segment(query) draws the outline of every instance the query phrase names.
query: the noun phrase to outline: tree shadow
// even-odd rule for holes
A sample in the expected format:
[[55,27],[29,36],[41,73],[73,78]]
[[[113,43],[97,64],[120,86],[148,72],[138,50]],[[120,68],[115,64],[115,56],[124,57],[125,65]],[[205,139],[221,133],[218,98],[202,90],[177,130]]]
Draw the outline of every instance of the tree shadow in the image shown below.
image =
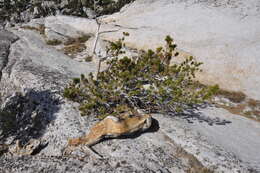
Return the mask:
[[59,109],[60,100],[58,99],[57,95],[49,90],[41,91],[27,90],[24,95],[17,93],[10,97],[6,99],[5,103],[0,113],[0,129],[2,133],[0,131],[0,142],[4,143],[11,138],[12,143],[18,139],[22,145],[28,143],[32,139],[37,139],[41,137],[45,132],[47,127],[51,122],[55,120],[55,114]]
[[211,126],[216,125],[226,125],[232,123],[231,121],[223,119],[221,119],[218,117],[214,117],[214,118],[204,115],[199,111],[202,109],[204,109],[208,107],[212,107],[214,106],[208,103],[203,103],[205,104],[199,104],[191,106],[193,107],[186,108],[183,112],[179,113],[173,112],[167,112],[167,114],[169,114],[171,116],[179,117],[186,120],[187,122],[192,124],[193,123],[196,121],[200,122],[201,123],[206,123]]

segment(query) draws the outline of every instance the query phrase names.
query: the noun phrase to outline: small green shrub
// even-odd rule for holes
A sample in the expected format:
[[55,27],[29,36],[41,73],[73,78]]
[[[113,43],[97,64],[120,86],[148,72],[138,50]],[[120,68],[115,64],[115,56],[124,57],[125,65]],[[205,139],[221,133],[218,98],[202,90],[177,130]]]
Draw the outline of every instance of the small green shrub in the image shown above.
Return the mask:
[[59,45],[63,42],[62,41],[55,39],[51,40],[46,41],[46,44],[48,45],[57,46],[55,45]]
[[84,43],[84,42],[88,41],[91,36],[89,35],[83,35],[77,38],[77,39],[80,43]]
[[[130,109],[137,108],[142,109],[148,112],[166,112],[170,111],[175,112],[180,112],[184,109],[200,103],[209,98],[216,92],[218,88],[217,86],[207,87],[198,87],[197,83],[194,82],[196,72],[201,71],[200,67],[202,63],[197,61],[192,57],[187,58],[180,64],[176,64],[170,65],[170,61],[179,54],[176,51],[176,44],[173,43],[173,39],[168,35],[165,40],[166,42],[166,46],[157,48],[154,52],[153,50],[144,51],[137,57],[126,57],[120,58],[124,53],[124,37],[115,42],[110,43],[110,45],[107,50],[107,53],[112,57],[105,60],[108,66],[106,70],[100,72],[99,71],[95,77],[91,72],[87,77],[81,74],[80,81],[77,80],[73,82],[65,89],[64,96],[72,100],[80,103],[80,108],[82,115],[95,115],[100,118],[104,118],[108,115],[117,115],[124,109]],[[124,33],[125,36],[130,35]]]
[[75,38],[71,37],[67,39],[67,41],[63,44],[66,45],[71,45],[75,44],[84,43],[89,40],[89,38],[92,36],[85,34],[84,34],[80,36]]
[[93,58],[92,56],[89,56],[85,57],[85,59],[86,62],[90,62],[94,59]]

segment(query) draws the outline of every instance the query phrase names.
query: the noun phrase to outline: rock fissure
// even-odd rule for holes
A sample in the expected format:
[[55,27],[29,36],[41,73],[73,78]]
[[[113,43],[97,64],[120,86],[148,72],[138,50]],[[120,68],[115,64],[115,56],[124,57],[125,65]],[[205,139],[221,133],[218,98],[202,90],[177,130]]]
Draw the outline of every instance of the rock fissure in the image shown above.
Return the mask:
[[56,31],[50,27],[45,27],[45,29],[47,29],[63,37],[70,38],[70,36],[63,34],[60,32]]

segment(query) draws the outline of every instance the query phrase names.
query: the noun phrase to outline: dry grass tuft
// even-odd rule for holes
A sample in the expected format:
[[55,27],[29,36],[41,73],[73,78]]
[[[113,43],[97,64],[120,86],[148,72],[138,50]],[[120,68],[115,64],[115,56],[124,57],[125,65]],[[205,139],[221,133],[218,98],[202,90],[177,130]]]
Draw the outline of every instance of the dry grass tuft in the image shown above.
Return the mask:
[[259,100],[249,99],[248,104],[250,107],[254,108],[259,107],[260,109],[260,101]]
[[235,103],[239,103],[243,102],[246,98],[246,95],[245,94],[241,92],[229,91],[221,89],[220,89],[217,94],[217,95],[222,96],[226,98]]
[[[260,122],[260,101],[255,101],[257,100],[248,99],[250,100],[244,103],[233,106],[219,105],[217,104],[218,106],[227,110],[231,113],[234,114],[243,116],[259,122]],[[249,108],[251,109],[247,110],[249,106]]]
[[75,38],[70,38],[72,37],[68,38],[68,40],[63,44],[67,46],[69,45],[81,43],[85,43],[91,36],[89,35],[82,35],[82,36]]
[[217,102],[214,103],[219,107],[223,108],[229,111],[230,113],[243,116],[260,122],[260,101],[248,98],[247,97],[244,93],[241,92],[229,91],[221,89],[217,92],[217,96],[223,97],[228,99],[231,102],[236,103],[231,105],[220,104]]
[[63,50],[65,54],[71,56],[72,54],[72,56],[85,50],[86,48],[85,44],[81,43],[77,43],[67,46],[64,47]]
[[64,46],[63,50],[65,54],[70,56],[73,57],[74,55],[83,51],[86,49],[85,42],[92,36],[88,35],[82,35],[82,36],[75,38],[70,38],[64,43],[65,47]]
[[240,105],[232,106],[227,106],[223,105],[219,106],[229,111],[230,113],[238,115],[244,115],[243,112],[243,111],[246,107],[246,104],[238,104]]
[[42,23],[41,25],[38,26],[40,27],[26,26],[22,26],[21,28],[29,30],[33,30],[38,32],[42,35],[45,35],[45,27]]

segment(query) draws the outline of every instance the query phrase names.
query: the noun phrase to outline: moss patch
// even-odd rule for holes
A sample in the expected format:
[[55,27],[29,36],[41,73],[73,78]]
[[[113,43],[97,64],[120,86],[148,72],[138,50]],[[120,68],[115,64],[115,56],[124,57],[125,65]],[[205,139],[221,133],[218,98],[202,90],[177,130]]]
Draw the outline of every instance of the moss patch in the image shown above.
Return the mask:
[[46,41],[46,43],[47,45],[56,46],[61,44],[62,42],[62,41],[55,39],[51,40]]
[[85,59],[86,62],[90,62],[94,59],[93,58],[92,56],[89,56],[85,57]]

